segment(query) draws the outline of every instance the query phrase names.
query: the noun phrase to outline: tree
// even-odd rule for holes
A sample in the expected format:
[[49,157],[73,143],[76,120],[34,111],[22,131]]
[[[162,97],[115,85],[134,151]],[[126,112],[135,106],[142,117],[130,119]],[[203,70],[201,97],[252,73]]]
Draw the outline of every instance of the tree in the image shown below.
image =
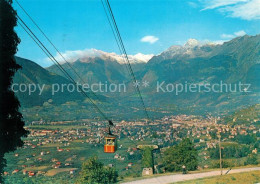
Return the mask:
[[240,135],[236,136],[237,142],[243,144],[248,144],[246,145],[252,144],[256,142],[256,137],[249,134],[245,135]]
[[[221,152],[222,154],[222,158],[240,158],[246,156],[250,153],[250,146],[246,145],[242,145],[230,144],[232,145],[227,145],[224,147],[223,148]],[[217,144],[216,148],[207,149],[209,150],[210,157],[214,159],[219,159],[219,147]]]
[[97,157],[90,157],[86,162],[82,164],[82,169],[79,177],[77,183],[82,184],[105,184],[116,183],[117,181],[118,175],[117,171],[113,168],[109,167],[105,167],[102,163],[98,161]]
[[28,132],[24,129],[24,123],[22,119],[22,115],[19,111],[20,104],[14,93],[11,89],[11,86],[15,72],[21,67],[16,63],[14,56],[17,51],[17,45],[21,42],[13,28],[17,25],[16,11],[12,7],[12,0],[0,0],[0,64],[0,126],[0,183],[3,182],[3,178],[1,176],[3,172],[3,169],[6,165],[6,161],[4,158],[5,153],[15,150],[23,145],[22,137],[27,135]]
[[197,151],[194,147],[193,143],[189,140],[191,139],[185,138],[187,139],[183,139],[178,145],[168,148],[164,153],[164,162],[165,170],[168,171],[172,172],[173,171],[181,171],[183,165],[185,165],[186,169],[191,171],[192,170],[196,170],[198,165],[198,155]]
[[[231,161],[226,160],[222,159],[221,164],[222,168],[234,167],[234,163]],[[220,161],[218,160],[212,160],[211,163],[211,167],[214,168],[220,168]]]
[[255,154],[249,154],[247,157],[244,165],[257,165],[258,164],[257,155]]

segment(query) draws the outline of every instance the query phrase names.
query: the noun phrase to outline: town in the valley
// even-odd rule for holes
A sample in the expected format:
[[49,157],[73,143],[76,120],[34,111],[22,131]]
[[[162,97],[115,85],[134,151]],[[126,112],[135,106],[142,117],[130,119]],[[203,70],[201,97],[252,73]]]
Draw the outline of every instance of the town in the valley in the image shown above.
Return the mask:
[[[119,172],[121,176],[126,177],[130,176],[135,177],[141,176],[149,173],[144,173],[142,169],[142,150],[138,149],[138,145],[156,145],[156,149],[152,151],[154,166],[154,173],[164,173],[163,162],[163,154],[168,147],[173,146],[180,142],[184,138],[190,138],[199,152],[199,170],[204,170],[218,167],[218,146],[221,145],[224,162],[223,167],[230,167],[241,166],[245,164],[246,155],[257,154],[257,142],[256,140],[260,133],[259,129],[254,123],[259,121],[259,119],[252,119],[252,124],[237,124],[231,125],[221,121],[220,117],[209,116],[205,117],[189,115],[178,115],[174,116],[169,116],[150,122],[144,120],[136,121],[123,121],[115,122],[115,126],[112,128],[113,134],[117,136],[118,149],[115,153],[109,154],[104,154],[103,148],[104,138],[107,132],[107,128],[104,122],[91,119],[86,119],[75,121],[45,122],[44,120],[31,122],[26,128],[31,132],[24,140],[24,146],[13,153],[7,154],[8,164],[5,174],[10,182],[18,178],[23,179],[28,178],[33,179],[33,177],[42,179],[42,181],[48,181],[48,178],[69,178],[73,180],[79,174],[82,162],[95,154],[106,165],[110,167],[115,167]],[[236,122],[236,119],[231,120]]]

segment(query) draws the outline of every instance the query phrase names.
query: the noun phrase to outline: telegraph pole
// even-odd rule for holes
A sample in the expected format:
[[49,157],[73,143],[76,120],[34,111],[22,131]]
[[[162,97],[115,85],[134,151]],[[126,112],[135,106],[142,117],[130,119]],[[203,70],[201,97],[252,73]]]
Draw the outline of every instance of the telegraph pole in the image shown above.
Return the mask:
[[221,176],[222,174],[222,160],[221,147],[221,135],[220,134],[218,135],[219,141],[219,152],[220,164]]

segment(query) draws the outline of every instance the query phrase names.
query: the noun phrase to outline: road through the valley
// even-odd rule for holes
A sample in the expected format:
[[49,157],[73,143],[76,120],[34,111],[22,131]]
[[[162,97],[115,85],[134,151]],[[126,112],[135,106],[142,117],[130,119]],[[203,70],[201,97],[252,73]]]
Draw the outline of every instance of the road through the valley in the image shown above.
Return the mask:
[[[200,173],[186,174],[185,175],[181,174],[177,174],[162,176],[155,177],[144,179],[128,182],[122,183],[125,184],[167,184],[182,181],[197,179],[202,178],[215,176],[220,175],[220,170],[216,170],[218,171],[212,171]],[[256,167],[252,168],[247,168],[233,169],[227,174],[236,173],[247,172],[251,171],[255,171],[260,170],[260,167]],[[224,175],[227,170],[228,169],[225,169],[224,168],[223,173]]]

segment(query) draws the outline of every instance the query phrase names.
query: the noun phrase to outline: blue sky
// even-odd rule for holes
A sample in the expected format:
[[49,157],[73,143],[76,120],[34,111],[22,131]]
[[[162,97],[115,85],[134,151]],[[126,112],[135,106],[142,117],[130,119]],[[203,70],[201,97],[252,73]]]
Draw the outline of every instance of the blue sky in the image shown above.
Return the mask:
[[[111,5],[122,37],[128,54],[135,54],[139,53],[148,54],[158,54],[173,45],[186,43],[184,42],[190,38],[194,38],[202,41],[210,40],[215,42],[232,39],[233,37],[245,34],[254,35],[260,33],[260,0],[110,0]],[[100,0],[18,0],[21,4],[35,20],[61,52],[89,49],[93,48],[109,52],[119,53],[117,46],[107,20]],[[46,56],[19,26],[16,29],[21,41],[17,55],[32,60],[45,67],[51,64],[45,60]],[[47,46],[52,51],[53,55],[57,54],[40,34],[30,21],[17,5],[14,0],[14,6],[18,13]]]

